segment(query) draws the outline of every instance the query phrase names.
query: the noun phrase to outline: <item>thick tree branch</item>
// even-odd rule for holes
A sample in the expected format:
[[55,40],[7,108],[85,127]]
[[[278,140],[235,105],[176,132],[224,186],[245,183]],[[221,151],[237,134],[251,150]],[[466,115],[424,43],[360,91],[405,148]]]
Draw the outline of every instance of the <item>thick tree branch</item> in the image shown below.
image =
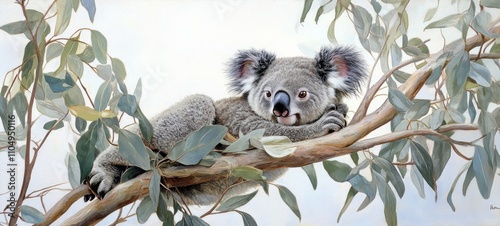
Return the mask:
[[[299,142],[292,144],[298,148],[292,155],[280,159],[272,158],[263,151],[253,150],[249,151],[244,155],[227,155],[220,158],[212,167],[194,166],[172,166],[162,169],[162,175],[166,175],[167,186],[171,187],[192,185],[225,178],[235,166],[252,166],[264,170],[269,170],[288,167],[297,167],[370,148],[381,144],[416,135],[440,135],[446,131],[459,130],[477,130],[477,126],[460,124],[443,126],[436,131],[429,129],[420,129],[396,132],[378,137],[362,140],[365,136],[381,126],[387,123],[398,113],[389,102],[385,101],[377,110],[363,117],[359,121],[340,131],[323,137]],[[146,195],[148,191],[150,173],[145,173],[137,178],[119,185],[109,192],[103,200],[96,200],[65,221],[62,225],[91,225],[95,224],[114,211]],[[410,99],[413,99],[432,72],[432,66],[441,53],[437,53],[425,60],[429,63],[412,74],[405,83],[398,88]],[[469,50],[482,44],[488,40],[477,35],[466,40],[465,50]],[[58,215],[65,211],[50,210],[47,215]],[[491,30],[496,33],[500,33],[500,25]],[[47,225],[52,223],[47,219],[39,225]],[[84,195],[77,193],[80,197]]]

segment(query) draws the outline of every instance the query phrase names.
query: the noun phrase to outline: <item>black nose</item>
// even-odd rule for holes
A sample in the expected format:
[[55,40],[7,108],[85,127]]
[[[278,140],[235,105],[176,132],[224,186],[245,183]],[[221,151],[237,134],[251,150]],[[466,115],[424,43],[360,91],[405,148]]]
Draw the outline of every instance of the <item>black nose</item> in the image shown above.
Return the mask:
[[274,105],[273,110],[273,114],[277,117],[287,117],[289,114],[290,97],[289,96],[285,91],[279,91],[275,94],[273,102]]

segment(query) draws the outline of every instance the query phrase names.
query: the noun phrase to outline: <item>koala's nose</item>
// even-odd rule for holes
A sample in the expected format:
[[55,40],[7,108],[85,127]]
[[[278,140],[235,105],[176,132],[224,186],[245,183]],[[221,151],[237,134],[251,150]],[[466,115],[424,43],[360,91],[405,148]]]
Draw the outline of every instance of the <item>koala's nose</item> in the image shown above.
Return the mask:
[[289,113],[290,98],[288,94],[284,91],[279,91],[275,94],[273,102],[273,114],[277,117],[287,117]]

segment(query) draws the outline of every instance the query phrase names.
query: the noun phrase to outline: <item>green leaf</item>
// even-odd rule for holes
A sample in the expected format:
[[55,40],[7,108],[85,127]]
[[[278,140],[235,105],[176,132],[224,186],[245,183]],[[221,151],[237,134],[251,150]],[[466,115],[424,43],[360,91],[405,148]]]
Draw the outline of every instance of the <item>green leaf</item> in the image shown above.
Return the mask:
[[35,77],[35,70],[37,66],[38,63],[35,56],[35,45],[32,40],[25,46],[23,58],[23,63],[21,67],[21,75],[22,79],[21,84],[24,87],[31,87]]
[[156,208],[153,203],[150,197],[148,196],[146,196],[141,202],[137,208],[136,213],[138,222],[142,224],[146,222],[153,213],[155,212]]
[[90,21],[93,22],[94,22],[95,12],[96,14],[96,8],[95,1],[93,0],[81,0],[81,3],[83,7],[87,10],[89,17]]
[[255,138],[253,139],[258,139],[263,137],[265,130],[263,129],[257,129],[246,134],[227,147],[223,152],[226,153],[231,153],[244,151],[250,148],[250,139]]
[[71,78],[70,74],[66,72],[65,74],[65,78],[63,79],[47,75],[46,73],[44,76],[45,80],[49,86],[51,90],[55,93],[60,93],[70,89],[76,84],[74,82]]
[[485,11],[481,11],[474,19],[471,24],[471,25],[474,29],[476,31],[490,38],[500,38],[500,35],[496,33],[491,32],[488,27],[489,23],[493,22],[492,21],[492,17],[489,13]]
[[61,55],[64,48],[60,43],[52,43],[47,46],[46,55],[46,62],[48,62],[57,57]]
[[432,153],[433,171],[433,177],[437,180],[438,180],[446,165],[447,164],[451,154],[451,147],[449,143],[444,141],[435,141],[434,144]]
[[450,206],[451,207],[453,211],[455,211],[455,207],[452,200],[452,195],[456,185],[460,177],[465,171],[466,170],[471,166],[471,162],[467,162],[462,168],[457,176],[453,182],[448,193],[447,197],[447,201]]
[[352,187],[351,187],[348,192],[345,203],[340,212],[337,219],[337,223],[339,223],[340,219],[343,214],[347,209],[350,204],[354,198],[354,197],[358,192],[357,190]]
[[[465,176],[462,188],[462,193],[465,197],[468,188],[473,178],[474,180],[475,175],[473,167],[469,167],[467,171],[466,176]],[[468,162],[471,163],[472,163],[472,161]]]
[[77,142],[76,147],[77,154],[77,158],[80,168],[80,182],[82,182],[86,179],[92,168],[95,158],[98,153],[98,151],[95,146],[97,140],[96,135],[94,132],[94,127],[89,127],[89,130],[82,135]]
[[372,175],[373,175],[379,190],[379,195],[382,200],[384,204],[384,211],[385,219],[388,225],[397,225],[396,203],[396,199],[394,194],[389,186],[387,185],[383,176],[376,172],[372,170]]
[[169,195],[165,189],[161,189],[160,194],[159,202],[158,207],[156,211],[159,220],[160,220],[163,222],[171,222],[173,225],[173,213],[169,210],[168,206],[169,200]]
[[69,181],[72,188],[76,188],[81,185],[79,181],[80,177],[80,168],[75,153],[70,143],[69,146],[68,144],[69,148],[70,151],[66,153],[65,163],[67,167],[68,171],[68,181]]
[[480,87],[477,91],[477,101],[478,107],[482,110],[487,110],[490,103],[491,103],[493,96],[493,92],[492,94],[491,88],[485,87]]
[[480,0],[480,5],[484,6],[485,7],[496,8],[500,8],[500,2],[496,0]]
[[479,190],[483,198],[488,199],[490,196],[491,190],[493,183],[494,175],[495,177],[496,166],[491,166],[490,161],[488,154],[484,148],[480,146],[476,145],[474,155],[472,161],[472,165]]
[[92,46],[88,45],[87,45],[83,51],[83,52],[77,54],[77,55],[83,62],[90,63],[94,61],[95,59],[95,57]]
[[233,168],[230,173],[232,176],[237,177],[243,178],[247,180],[251,180],[264,181],[265,179],[265,177],[263,175],[263,171],[254,167],[250,166],[239,166],[234,168]]
[[60,123],[56,123],[59,121],[57,120],[54,120],[50,121],[44,124],[43,128],[46,130],[50,130],[52,127],[52,130],[56,130],[62,128],[64,126],[64,122],[63,124],[62,121]]
[[417,168],[425,180],[433,190],[436,188],[435,183],[435,179],[433,176],[433,162],[428,152],[423,146],[418,143],[411,141],[410,144],[410,148],[412,156]]
[[369,199],[372,200],[375,198],[376,194],[376,187],[375,187],[364,177],[359,174],[356,174],[353,176],[348,180],[349,182],[353,187],[355,189],[358,191],[363,193],[366,194]]
[[150,181],[149,186],[149,197],[150,197],[153,208],[157,209],[159,205],[160,199],[160,192],[161,188],[160,183],[161,178],[159,174],[158,169],[154,168],[153,171]]
[[302,167],[301,167],[306,173],[309,179],[314,190],[316,190],[317,186],[317,176],[315,171],[314,164],[308,164],[310,165],[306,165]]
[[[333,11],[333,7],[329,7],[331,3],[336,4],[332,1],[334,0],[327,0],[329,1],[325,3],[319,7],[316,13],[315,20],[316,23],[318,23],[319,19],[322,14],[330,12],[332,9]],[[325,12],[325,8],[327,8],[326,10]]]
[[56,2],[57,12],[57,16],[54,34],[55,36],[59,35],[65,31],[68,26],[71,19],[72,8],[73,8],[71,0],[59,0]]
[[1,30],[3,30],[9,34],[13,35],[20,34],[24,33],[24,32],[28,31],[28,29],[27,22],[23,20],[24,21],[18,21],[6,24],[0,27]]
[[354,18],[353,22],[357,32],[359,36],[359,39],[362,40],[366,39],[370,33],[372,22],[372,17],[368,11],[362,7],[360,6],[352,5],[353,7],[353,14]]
[[464,51],[460,51],[460,52],[455,54],[446,67],[446,87],[451,96],[454,96],[460,93],[463,88],[468,76],[470,69],[470,60],[468,52]]
[[142,95],[142,81],[140,77],[139,79],[134,90],[134,91],[133,95],[135,96],[138,103],[140,103],[140,102]]
[[426,199],[425,198],[424,181],[422,176],[418,170],[415,165],[411,166],[411,170],[410,175],[412,182],[417,190],[418,190],[419,195],[422,199]]
[[113,76],[112,71],[112,69],[110,65],[106,64],[107,65],[97,65],[96,68],[96,74],[101,78],[106,81],[111,81]]
[[135,96],[128,94],[121,96],[118,102],[118,108],[122,111],[126,113],[131,116],[134,116],[137,110],[138,106]]
[[83,63],[80,58],[75,55],[68,55],[67,62],[68,60],[68,66],[69,72],[71,72],[75,79],[78,79],[83,77],[83,73],[84,69],[83,67]]
[[349,165],[335,160],[330,160],[332,161],[323,161],[323,166],[324,168],[332,179],[337,182],[345,182],[352,169]]
[[19,92],[9,101],[9,105],[12,104],[17,114],[22,126],[25,127],[26,116],[28,108],[28,104],[27,99],[23,92]]
[[253,199],[256,194],[259,191],[257,190],[253,192],[252,193],[238,196],[231,197],[225,200],[218,206],[216,210],[221,212],[225,212],[229,211],[234,210],[246,204],[252,199]]
[[424,21],[422,22],[426,22],[432,19],[437,11],[438,7],[434,7],[436,8],[432,8],[427,11],[425,16],[424,17]]
[[126,130],[120,130],[119,133],[118,143],[119,147],[119,153],[133,165],[137,166],[145,170],[149,170],[150,168],[149,159],[149,155],[140,137],[136,134]]
[[121,79],[121,80],[125,80],[127,74],[126,71],[124,63],[119,59],[117,58],[111,58],[111,62],[112,68],[114,75]]
[[105,64],[107,63],[107,41],[103,34],[96,30],[92,30],[91,33],[91,39],[92,47],[95,56],[100,63]]
[[432,72],[428,79],[427,79],[425,83],[426,85],[430,85],[434,83],[441,77],[442,73],[442,71],[443,65],[439,65],[435,67]]
[[117,116],[117,114],[116,113],[109,110],[105,110],[100,112],[93,109],[87,106],[70,106],[68,108],[71,114],[77,117],[79,117],[87,121],[97,121],[98,119],[105,118],[113,118]]
[[376,164],[382,168],[382,169],[386,174],[393,186],[396,190],[400,198],[401,197],[402,197],[405,191],[405,187],[401,177],[398,172],[396,168],[390,162],[383,158],[376,156],[374,156],[375,165]]
[[465,116],[461,113],[455,109],[451,108],[449,108],[448,107],[447,112],[453,120],[454,122],[459,123],[464,123],[465,121]]
[[101,111],[105,110],[108,105],[111,95],[111,82],[109,81],[107,81],[102,84],[101,85],[98,90],[94,101],[94,109],[97,111]]
[[469,78],[473,79],[477,82],[476,83],[484,87],[490,87],[492,81],[491,80],[491,74],[489,70],[484,66],[480,64],[474,62],[470,62],[471,65],[469,75],[468,73]]
[[255,147],[261,149],[262,149],[269,155],[275,158],[281,158],[289,155],[293,153],[296,149],[296,148],[289,138],[285,136],[270,136],[268,137],[264,137],[257,139],[250,139],[250,143]]
[[292,211],[299,219],[300,221],[301,217],[300,210],[299,210],[296,199],[292,192],[287,188],[283,186],[279,185],[275,185],[278,189],[281,197],[282,199],[288,206]]
[[180,142],[175,145],[169,153],[167,157],[174,162],[178,162],[185,165],[194,165],[198,163],[202,159],[220,142],[227,132],[227,128],[223,126],[213,125],[211,126],[205,126],[195,131],[187,136],[186,140]]
[[123,172],[120,179],[120,183],[123,183],[127,181],[137,177],[145,172],[146,171],[138,167],[132,166],[130,166]]
[[413,104],[402,92],[396,89],[389,89],[389,94],[388,98],[390,102],[394,107],[397,111],[402,112],[406,112]]
[[238,213],[242,216],[242,221],[243,219],[244,226],[257,226],[257,224],[253,217],[249,214],[241,211],[235,211]]
[[479,116],[478,123],[481,134],[485,135],[492,131],[496,129],[496,123],[495,119],[492,115],[492,114],[488,112],[483,110],[481,112]]
[[433,22],[426,26],[424,29],[441,28],[443,28],[455,26],[461,21],[464,15],[465,14],[453,14],[439,20]]
[[428,100],[415,100],[413,106],[410,107],[407,111],[405,115],[405,118],[408,120],[413,120],[418,119],[426,115],[428,112],[430,108],[430,101]]
[[144,114],[143,113],[140,107],[138,106],[136,111],[134,115],[134,117],[138,119],[139,121],[139,126],[141,133],[141,134],[146,141],[151,142],[153,132],[153,128],[151,124]]
[[444,117],[445,113],[444,109],[436,109],[432,114],[430,122],[429,122],[431,129],[435,130],[439,128],[442,124],[444,120]]
[[78,37],[75,38],[71,39],[70,39],[67,41],[65,45],[61,54],[60,60],[60,64],[56,71],[53,73],[56,74],[56,75],[63,71],[67,64],[67,59],[69,55],[74,54],[75,54],[78,48],[79,44]]
[[310,9],[313,2],[313,0],[305,0],[304,3],[302,14],[300,19],[300,23],[303,23]]
[[44,216],[41,212],[31,206],[23,205],[19,207],[21,216],[25,222],[35,224],[42,222],[44,220]]
[[473,103],[474,97],[474,95],[473,94],[469,94],[469,96],[468,111],[471,121],[471,123],[473,123],[475,119],[476,115],[476,109]]

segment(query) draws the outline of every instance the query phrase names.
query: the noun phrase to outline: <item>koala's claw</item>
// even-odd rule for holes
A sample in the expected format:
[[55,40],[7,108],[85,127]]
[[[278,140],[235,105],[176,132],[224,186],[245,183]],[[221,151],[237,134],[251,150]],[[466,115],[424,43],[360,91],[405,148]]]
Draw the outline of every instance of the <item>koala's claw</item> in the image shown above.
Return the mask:
[[[329,110],[323,116],[320,120],[321,125],[321,129],[328,132],[336,132],[340,130],[345,127],[347,122],[346,121],[344,117],[344,112],[340,112],[339,110],[344,110],[344,106],[337,104],[339,105],[333,105],[328,108]],[[339,108],[340,105],[340,109]]]
[[94,198],[103,199],[106,194],[119,182],[116,177],[103,171],[99,172],[93,171],[89,174],[89,176],[85,181],[92,193],[84,196],[84,201],[92,201]]

